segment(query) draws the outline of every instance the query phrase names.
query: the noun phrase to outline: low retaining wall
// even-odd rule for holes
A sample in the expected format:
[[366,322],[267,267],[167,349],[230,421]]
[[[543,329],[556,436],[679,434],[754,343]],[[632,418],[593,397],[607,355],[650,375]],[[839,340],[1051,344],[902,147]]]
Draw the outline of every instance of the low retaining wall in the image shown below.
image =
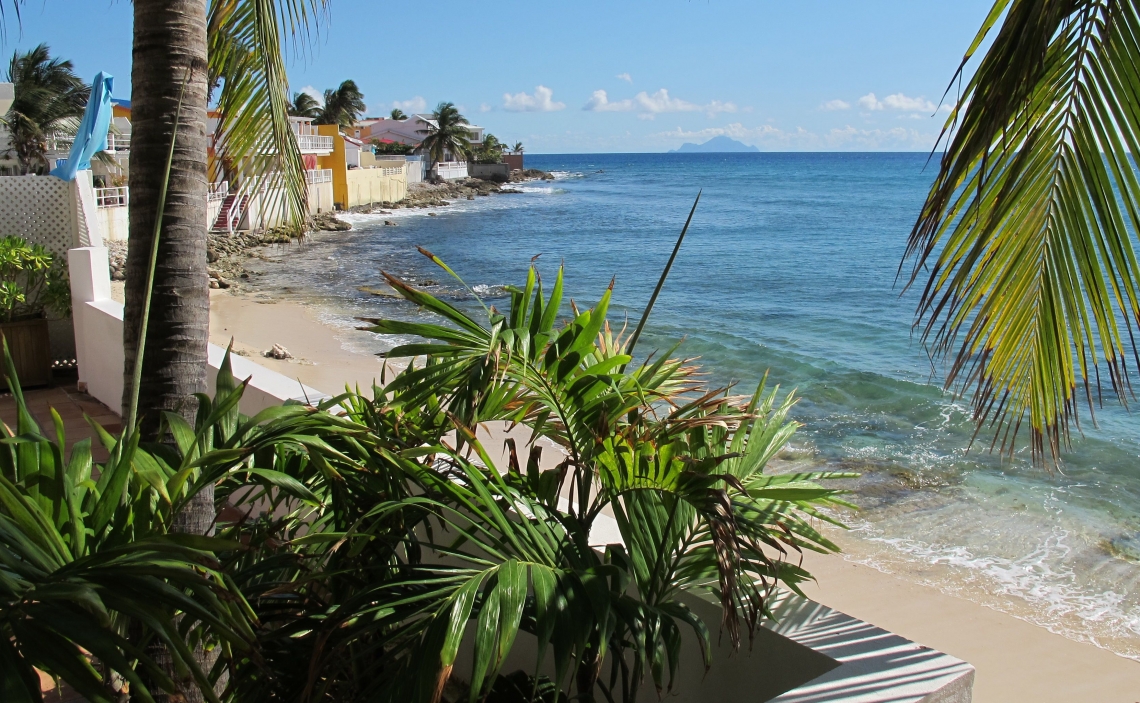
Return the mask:
[[[80,382],[85,384],[88,393],[113,410],[121,408],[124,384],[123,305],[112,299],[106,247],[85,247],[69,250],[73,314]],[[330,396],[239,356],[231,355],[230,360],[234,376],[240,379],[251,378],[241,402],[241,412],[249,416],[290,399],[313,402]],[[208,385],[212,389],[225,353],[224,348],[210,344],[208,350]]]
[[511,167],[506,163],[490,164],[484,164],[472,163],[468,165],[468,172],[471,177],[501,182],[505,182],[509,179]]
[[347,172],[346,191],[346,200],[342,202],[342,207],[349,208],[383,202],[399,202],[407,196],[406,169],[401,159],[398,166],[383,167],[384,161],[377,168],[361,169],[352,169]]

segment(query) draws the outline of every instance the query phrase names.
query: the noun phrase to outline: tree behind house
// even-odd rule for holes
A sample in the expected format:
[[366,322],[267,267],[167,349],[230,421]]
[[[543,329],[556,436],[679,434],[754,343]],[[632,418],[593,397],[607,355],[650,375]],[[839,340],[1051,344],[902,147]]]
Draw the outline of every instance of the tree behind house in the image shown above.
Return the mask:
[[91,90],[74,72],[72,62],[52,57],[47,44],[41,44],[26,52],[14,52],[5,79],[14,85],[14,102],[3,118],[9,133],[10,145],[7,153],[15,157],[22,173],[45,173],[50,167],[46,159],[49,140],[56,135],[73,136],[82,118]]

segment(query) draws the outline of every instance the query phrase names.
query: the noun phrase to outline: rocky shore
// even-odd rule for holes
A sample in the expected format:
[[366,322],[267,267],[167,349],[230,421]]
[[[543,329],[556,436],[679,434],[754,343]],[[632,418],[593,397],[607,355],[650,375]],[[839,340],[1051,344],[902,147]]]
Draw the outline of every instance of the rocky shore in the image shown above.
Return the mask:
[[[303,232],[299,234],[292,228],[276,227],[260,232],[209,233],[207,239],[207,257],[211,288],[229,288],[239,281],[251,277],[242,262],[250,258],[266,258],[266,245],[285,244],[301,239],[308,233],[322,231],[346,231],[352,228],[351,224],[340,219],[331,211],[308,218]],[[521,193],[518,189],[511,188],[509,184],[537,180],[554,180],[553,174],[535,169],[513,171],[509,180],[502,184],[493,181],[471,178],[436,183],[424,182],[411,185],[405,199],[396,203],[383,203],[353,208],[349,212],[382,214],[396,209],[445,207],[458,200],[471,200],[496,194]],[[115,281],[125,281],[127,245],[125,241],[107,242],[111,278]],[[396,223],[385,220],[386,225]]]

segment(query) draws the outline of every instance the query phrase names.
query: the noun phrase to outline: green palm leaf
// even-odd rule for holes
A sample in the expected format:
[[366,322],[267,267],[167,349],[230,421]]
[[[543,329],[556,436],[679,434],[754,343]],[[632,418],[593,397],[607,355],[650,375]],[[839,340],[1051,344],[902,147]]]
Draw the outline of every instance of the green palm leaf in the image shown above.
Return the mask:
[[973,416],[979,427],[995,426],[994,445],[1013,453],[1020,424],[1028,417],[1034,457],[1057,457],[1069,441],[1071,424],[1079,424],[1079,404],[1086,404],[1091,414],[1105,384],[1123,400],[1129,392],[1128,354],[1136,355],[1132,326],[1140,319],[1140,272],[1131,238],[1140,230],[1140,187],[1131,155],[1140,147],[1140,76],[1140,10],[1136,3],[1101,0],[998,0],[966,57],[964,65],[1005,12],[1005,19],[947,123],[940,170],[906,250],[913,264],[908,285],[922,284],[917,323],[924,341],[951,361],[946,385],[962,392],[973,389]]

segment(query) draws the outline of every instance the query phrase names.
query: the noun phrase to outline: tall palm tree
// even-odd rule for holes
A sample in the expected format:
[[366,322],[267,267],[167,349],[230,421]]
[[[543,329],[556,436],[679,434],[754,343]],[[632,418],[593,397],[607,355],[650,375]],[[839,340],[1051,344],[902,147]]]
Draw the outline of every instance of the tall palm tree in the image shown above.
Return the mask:
[[1124,401],[1130,391],[1128,356],[1138,359],[1133,326],[1140,323],[1140,270],[1131,234],[1140,230],[1140,185],[1131,154],[1140,153],[1140,74],[1140,3],[1135,0],[998,0],[955,74],[953,87],[974,53],[1003,20],[947,121],[939,146],[945,149],[937,177],[909,240],[910,284],[922,287],[916,322],[925,341],[950,360],[947,385],[961,391],[975,389],[972,412],[979,426],[997,426],[994,444],[1012,453],[1020,424],[1028,418],[1034,457],[1056,459],[1069,442],[1071,424],[1079,426],[1079,407],[1086,404],[1091,417],[1103,384]]
[[315,120],[321,116],[322,106],[319,101],[307,93],[299,92],[294,94],[293,99],[288,109],[289,115],[297,117],[303,117]]
[[444,160],[448,153],[457,156],[465,156],[469,153],[471,133],[467,128],[468,121],[451,102],[439,102],[432,116],[433,124],[426,130],[420,130],[426,135],[422,143],[422,148],[429,158],[428,171],[437,163]]
[[55,134],[73,134],[81,119],[91,90],[74,72],[72,62],[52,57],[48,45],[41,44],[26,52],[14,52],[5,80],[14,86],[14,102],[2,119],[8,129],[10,145],[7,153],[15,156],[23,173],[44,172],[48,166],[45,156],[48,140]]
[[324,104],[316,120],[317,124],[334,124],[344,127],[349,127],[359,120],[366,108],[364,97],[353,80],[349,79],[342,82],[335,90],[327,89],[324,93]]
[[515,154],[522,154],[524,150],[523,142],[519,141],[512,146],[511,151]]
[[[306,192],[302,160],[288,121],[287,81],[282,53],[283,36],[297,36],[329,0],[135,0],[132,84],[132,154],[130,176],[132,203],[130,214],[124,330],[124,417],[129,417],[137,380],[137,418],[145,435],[153,437],[160,426],[161,412],[170,411],[193,421],[198,402],[196,394],[206,390],[209,307],[206,250],[207,135],[206,120],[208,86],[220,81],[221,89],[217,102],[221,118],[214,146],[235,162],[244,162],[254,173],[277,173],[290,220],[300,222],[304,216]],[[212,485],[195,496],[175,517],[172,530],[207,535],[215,520]],[[203,700],[201,691],[191,681],[180,681],[180,694],[190,703]],[[149,302],[149,323],[144,337],[141,326]],[[147,274],[152,262],[156,262],[148,291]],[[199,664],[206,665],[207,655],[198,649]],[[143,354],[141,368],[134,368],[139,351]],[[168,179],[168,190],[162,200],[162,184]]]
[[395,120],[402,120],[407,119],[407,115],[399,108],[394,108],[391,112],[389,118]]

